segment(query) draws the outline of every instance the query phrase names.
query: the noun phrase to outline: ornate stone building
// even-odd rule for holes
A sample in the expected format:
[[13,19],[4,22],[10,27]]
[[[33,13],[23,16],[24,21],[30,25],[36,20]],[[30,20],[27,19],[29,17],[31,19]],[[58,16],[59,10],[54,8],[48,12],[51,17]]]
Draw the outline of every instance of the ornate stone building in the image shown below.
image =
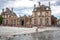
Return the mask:
[[23,15],[25,16],[21,16],[19,17],[20,21],[20,26],[23,27],[31,27],[31,16],[29,16]]
[[39,2],[37,8],[35,3],[34,5],[34,8],[32,12],[32,25],[35,26],[39,26],[44,25],[42,26],[47,26],[51,25],[51,12],[50,3],[49,1],[49,6],[41,5],[41,3]]
[[31,24],[30,26],[31,22],[30,24],[31,20],[30,22],[31,18],[32,17],[28,16],[24,15],[24,16],[17,17],[16,13],[13,12],[13,7],[11,10],[8,8],[5,9],[7,10],[2,9],[2,13],[1,14],[3,18],[3,24],[2,25],[6,26],[4,25],[9,26],[17,26],[26,27],[24,26],[28,27],[29,26],[30,28]]
[[11,10],[8,8],[5,9],[7,10],[2,9],[2,13],[1,14],[3,18],[3,25],[15,26],[16,26],[20,23],[17,22],[19,21],[16,14],[13,12],[13,7]]
[[30,16],[25,16],[27,15],[17,17],[17,16],[13,11],[13,7],[11,10],[8,8],[5,9],[7,10],[2,9],[2,13],[1,14],[3,18],[3,25],[11,26],[15,26],[26,27],[39,26],[43,25],[44,26],[48,25],[49,27],[51,24],[51,12],[50,3],[49,1],[49,6],[41,5],[39,1],[38,5],[39,4],[36,8],[36,4],[34,4],[34,8],[32,12],[32,15]]

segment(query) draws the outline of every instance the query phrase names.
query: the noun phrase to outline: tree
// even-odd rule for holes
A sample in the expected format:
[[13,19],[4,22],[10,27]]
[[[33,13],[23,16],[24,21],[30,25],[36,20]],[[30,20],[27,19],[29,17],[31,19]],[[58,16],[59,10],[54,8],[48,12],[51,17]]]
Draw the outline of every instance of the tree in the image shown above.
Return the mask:
[[0,14],[0,25],[1,25],[3,21],[3,18]]

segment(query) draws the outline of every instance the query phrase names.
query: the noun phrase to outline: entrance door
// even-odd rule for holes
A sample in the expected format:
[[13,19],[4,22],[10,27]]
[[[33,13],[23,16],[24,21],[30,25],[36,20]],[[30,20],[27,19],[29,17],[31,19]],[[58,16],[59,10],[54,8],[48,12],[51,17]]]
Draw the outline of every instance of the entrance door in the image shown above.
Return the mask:
[[22,20],[21,23],[22,26],[24,26],[24,20]]

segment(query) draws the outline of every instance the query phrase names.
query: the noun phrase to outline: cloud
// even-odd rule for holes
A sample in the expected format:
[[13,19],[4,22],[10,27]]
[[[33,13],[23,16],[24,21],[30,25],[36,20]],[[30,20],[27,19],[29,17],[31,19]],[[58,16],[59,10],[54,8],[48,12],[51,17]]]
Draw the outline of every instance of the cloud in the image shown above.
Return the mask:
[[31,15],[32,13],[33,8],[28,8],[30,7],[26,8],[20,8],[18,9],[17,7],[15,11],[14,9],[15,13],[16,13],[20,15]]
[[22,7],[31,7],[37,2],[31,1],[24,0],[26,1],[22,0],[23,1],[19,0],[14,0],[16,1],[9,1],[6,6],[7,7],[15,7],[13,8]]
[[50,1],[52,14],[53,15],[59,19],[60,17],[60,0],[45,0],[41,0],[42,4],[48,5],[48,2]]
[[13,1],[8,1],[6,6],[5,5],[5,9],[6,7],[11,8],[14,8],[14,12],[18,15],[18,14],[21,15],[26,15],[24,14],[29,15],[33,14],[32,13],[32,11],[35,3],[36,4],[38,3],[36,1],[28,0],[15,0]]
[[60,16],[60,6],[51,6],[52,11],[52,15],[56,16],[56,17]]
[[60,4],[60,0],[57,0],[55,6],[59,6]]
[[60,18],[59,14],[60,16],[60,0],[5,0],[0,0],[0,11],[2,8],[6,8],[6,7],[10,8],[14,8],[14,12],[18,15],[22,15],[26,14],[27,15],[31,15],[32,13],[32,9],[33,11],[34,4],[38,4],[38,1],[42,2],[40,3],[48,6],[49,5],[48,2],[50,1],[51,5],[52,15],[57,16],[55,17]]

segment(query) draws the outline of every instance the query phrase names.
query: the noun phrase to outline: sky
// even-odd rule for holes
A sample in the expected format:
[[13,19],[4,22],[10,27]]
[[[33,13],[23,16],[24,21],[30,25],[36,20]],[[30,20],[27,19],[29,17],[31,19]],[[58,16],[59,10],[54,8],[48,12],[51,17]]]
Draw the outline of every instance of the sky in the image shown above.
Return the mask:
[[35,3],[38,7],[38,2],[40,1],[42,5],[43,4],[48,6],[49,1],[51,5],[51,10],[53,11],[50,13],[59,19],[60,17],[60,0],[4,0],[0,0],[0,12],[1,13],[3,8],[4,9],[7,7],[11,9],[12,7],[14,11],[17,15],[32,15],[32,11],[34,7],[34,5]]

